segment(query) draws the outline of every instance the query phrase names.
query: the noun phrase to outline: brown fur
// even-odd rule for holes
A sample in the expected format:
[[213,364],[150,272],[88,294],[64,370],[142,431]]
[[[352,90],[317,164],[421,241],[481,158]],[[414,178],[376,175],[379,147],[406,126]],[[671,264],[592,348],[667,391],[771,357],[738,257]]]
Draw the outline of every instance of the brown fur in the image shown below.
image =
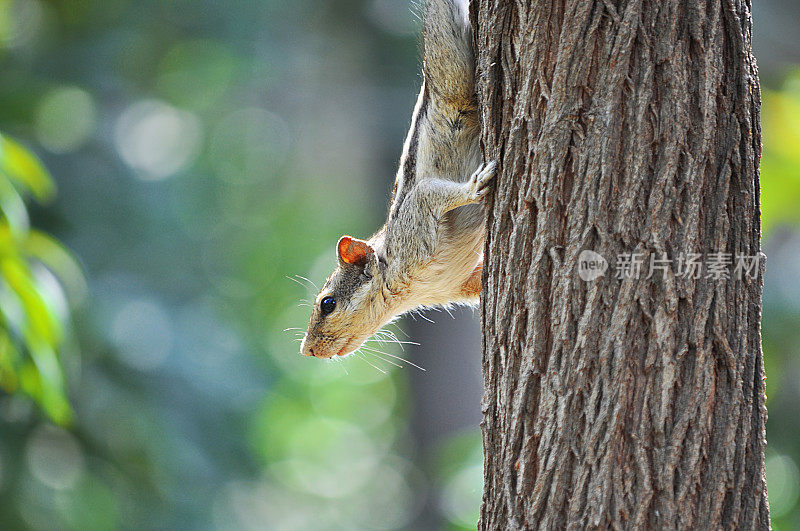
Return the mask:
[[[402,154],[388,217],[382,229],[359,247],[357,259],[351,259],[353,240],[338,246],[339,266],[328,279],[317,298],[301,349],[303,354],[327,358],[352,352],[384,325],[399,315],[415,308],[459,303],[474,304],[480,292],[483,242],[483,207],[478,204],[487,193],[494,174],[494,164],[481,165],[477,105],[474,88],[474,62],[464,0],[429,0],[425,12],[423,39],[424,79]],[[324,316],[319,307],[320,301],[329,296],[336,299],[336,310]]]

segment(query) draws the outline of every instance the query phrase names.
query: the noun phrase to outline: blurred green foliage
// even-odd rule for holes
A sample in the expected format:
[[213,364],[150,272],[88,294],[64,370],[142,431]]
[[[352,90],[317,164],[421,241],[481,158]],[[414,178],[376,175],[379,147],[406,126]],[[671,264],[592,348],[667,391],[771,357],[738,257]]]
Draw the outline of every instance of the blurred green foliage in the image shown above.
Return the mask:
[[763,88],[762,124],[763,132],[763,154],[761,167],[762,219],[765,239],[764,250],[767,255],[767,270],[763,303],[762,335],[767,382],[767,406],[769,414],[767,429],[768,448],[766,466],[772,525],[775,530],[791,530],[800,528],[800,424],[796,412],[796,405],[800,399],[800,287],[796,279],[800,273],[800,130],[800,70],[791,67],[780,81]]
[[[86,303],[72,310],[78,353],[67,346],[64,363],[74,415],[68,429],[56,427],[16,394],[0,394],[0,529],[313,529],[400,528],[411,525],[428,501],[430,480],[416,451],[408,421],[409,397],[406,373],[382,360],[353,358],[334,364],[301,358],[290,327],[304,327],[309,313],[297,302],[314,294],[286,278],[298,274],[320,281],[334,264],[333,244],[341,233],[367,234],[380,221],[417,85],[416,26],[405,4],[381,1],[339,0],[331,2],[157,0],[0,0],[0,128],[35,146],[58,183],[59,194],[48,208],[30,207],[32,225],[58,236],[81,260],[88,284]],[[335,208],[347,204],[371,205],[375,208]]]
[[783,224],[800,224],[800,149],[800,70],[795,69],[788,72],[779,89],[765,88],[763,92],[763,114],[762,118],[763,136],[763,151],[761,169],[763,175],[762,184],[762,224],[766,233]]
[[[63,324],[66,318],[63,292],[52,273],[62,271],[76,280],[80,274],[65,249],[56,241],[44,233],[31,229],[24,201],[24,196],[31,195],[39,201],[49,201],[54,193],[54,183],[38,159],[13,139],[0,135],[0,265],[0,385],[8,393],[19,391],[33,398],[56,423],[68,424],[73,414],[66,398],[64,375],[58,356],[64,333]],[[50,267],[50,273],[41,267]]]

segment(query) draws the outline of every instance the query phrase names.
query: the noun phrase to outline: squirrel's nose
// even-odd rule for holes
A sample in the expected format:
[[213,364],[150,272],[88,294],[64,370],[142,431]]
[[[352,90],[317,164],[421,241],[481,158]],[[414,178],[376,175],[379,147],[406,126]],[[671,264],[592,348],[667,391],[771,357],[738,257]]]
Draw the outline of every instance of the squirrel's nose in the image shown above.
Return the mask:
[[306,343],[306,338],[304,337],[302,342],[301,345],[301,351],[302,355],[307,356],[312,356],[316,357],[316,354],[314,352],[314,348]]

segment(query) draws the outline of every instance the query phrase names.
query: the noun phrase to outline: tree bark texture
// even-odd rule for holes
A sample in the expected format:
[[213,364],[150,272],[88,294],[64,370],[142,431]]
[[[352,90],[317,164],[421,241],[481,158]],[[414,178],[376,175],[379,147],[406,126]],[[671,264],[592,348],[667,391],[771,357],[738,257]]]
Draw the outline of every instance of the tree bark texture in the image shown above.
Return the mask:
[[[764,468],[766,408],[760,327],[763,268],[759,220],[760,98],[756,65],[751,52],[751,9],[749,0],[474,0],[472,7],[485,156],[500,162],[497,188],[489,206],[482,309],[483,331],[485,484],[480,529],[748,529],[769,527]],[[713,252],[762,257],[755,275],[717,279],[705,263],[699,278],[679,274],[680,253],[700,253],[706,263]],[[605,275],[593,281],[582,281],[576,267],[582,250],[594,250],[610,263]],[[642,275],[617,279],[617,257],[641,252]],[[675,261],[647,278],[651,256]]]

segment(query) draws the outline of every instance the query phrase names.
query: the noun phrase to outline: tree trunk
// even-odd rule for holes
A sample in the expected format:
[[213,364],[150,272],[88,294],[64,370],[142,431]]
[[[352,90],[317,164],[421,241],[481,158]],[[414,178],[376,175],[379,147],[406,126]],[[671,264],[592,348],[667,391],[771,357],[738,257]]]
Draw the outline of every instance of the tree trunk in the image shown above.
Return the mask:
[[[751,53],[750,0],[546,0],[532,1],[474,0],[472,9],[485,154],[499,162],[500,173],[488,216],[482,311],[483,329],[485,485],[481,529],[627,528],[768,529],[769,521],[764,474],[765,420],[764,372],[759,333],[763,271],[759,218],[760,98],[755,61]],[[584,280],[578,270],[579,256],[589,249],[608,261],[608,269],[596,280]],[[585,252],[581,271],[592,271]]]

